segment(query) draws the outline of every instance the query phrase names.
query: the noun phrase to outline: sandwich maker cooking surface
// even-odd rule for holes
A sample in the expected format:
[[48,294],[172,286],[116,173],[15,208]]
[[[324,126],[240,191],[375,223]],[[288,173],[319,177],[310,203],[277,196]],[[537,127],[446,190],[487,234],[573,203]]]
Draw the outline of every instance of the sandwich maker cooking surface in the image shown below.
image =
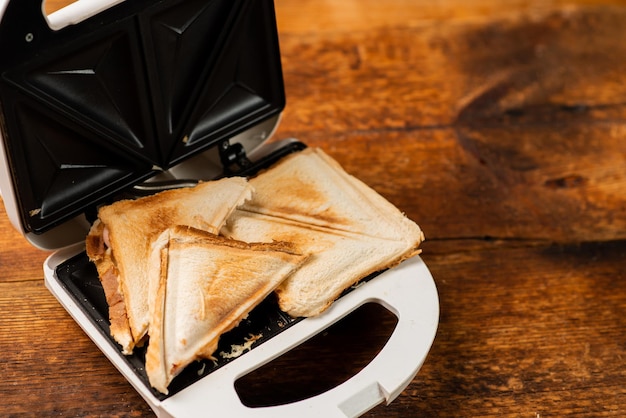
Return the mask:
[[[367,277],[364,285],[351,288],[324,313],[312,318],[292,318],[279,310],[276,301],[270,296],[234,329],[221,337],[215,360],[193,362],[170,384],[168,396],[151,389],[144,368],[145,349],[139,348],[132,356],[125,356],[110,335],[107,303],[95,268],[84,253],[84,240],[99,206],[185,179],[195,182],[230,175],[250,176],[305,145],[296,141],[266,143],[286,106],[273,0],[80,0],[47,17],[42,14],[42,0],[0,0],[0,190],[9,220],[34,246],[55,251],[43,265],[46,286],[87,334],[158,415],[179,417],[203,415],[209,406],[216,415],[269,417],[282,416],[358,416],[380,402],[391,402],[411,382],[424,361],[436,334],[439,315],[438,295],[431,274],[418,255],[389,270]],[[325,393],[287,405],[267,408],[250,408],[243,406],[234,391],[234,381],[316,335],[368,302],[376,302],[398,317],[394,331],[380,353],[356,375]],[[249,350],[235,358],[228,358],[233,346],[239,346],[258,337]]]
[[[108,305],[94,265],[88,260],[87,255],[83,252],[57,266],[57,278],[67,290],[81,310],[96,324],[102,335],[120,355],[146,387],[158,400],[163,400],[175,394],[240,356],[233,353],[233,347],[238,347],[241,354],[255,348],[303,319],[291,317],[280,310],[274,297],[268,297],[250,313],[237,327],[221,336],[214,356],[216,360],[204,360],[194,362],[185,368],[172,382],[168,387],[169,393],[165,395],[153,389],[150,385],[144,368],[146,347],[135,348],[132,355],[123,355],[120,347],[111,337],[109,327]],[[242,347],[252,337],[254,341],[248,349]],[[380,273],[376,273],[365,278],[362,282],[368,281]],[[351,288],[343,293],[350,292]]]

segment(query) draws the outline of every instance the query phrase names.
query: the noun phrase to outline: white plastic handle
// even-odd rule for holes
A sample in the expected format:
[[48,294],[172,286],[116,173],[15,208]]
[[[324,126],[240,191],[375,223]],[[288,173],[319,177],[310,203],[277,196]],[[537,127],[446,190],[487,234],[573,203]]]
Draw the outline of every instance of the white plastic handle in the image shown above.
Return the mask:
[[[390,402],[404,390],[420,369],[433,342],[438,324],[439,306],[437,291],[431,275],[421,258],[414,257],[353,291],[336,302],[322,315],[304,320],[175,395],[163,401],[156,412],[160,415],[181,418],[201,415],[205,412],[218,416],[275,417],[354,417],[362,414],[383,401]],[[347,315],[368,301],[379,303],[397,315],[398,322],[391,337],[374,360],[349,380],[320,395],[293,403],[272,407],[250,408],[241,403],[234,386],[236,380],[315,335]]]
[[[78,0],[48,15],[44,14],[51,29],[58,30],[70,25],[79,23],[86,19],[96,15],[107,9],[125,1],[126,0]],[[42,11],[43,9],[43,1],[42,3]]]

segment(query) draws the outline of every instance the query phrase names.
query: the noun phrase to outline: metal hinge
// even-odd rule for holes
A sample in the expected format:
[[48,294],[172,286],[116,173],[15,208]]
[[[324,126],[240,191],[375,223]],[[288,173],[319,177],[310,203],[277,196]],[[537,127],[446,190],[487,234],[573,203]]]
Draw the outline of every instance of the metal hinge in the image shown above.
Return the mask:
[[221,162],[224,169],[224,173],[228,175],[233,175],[244,170],[252,165],[252,162],[247,157],[245,149],[242,144],[238,143],[230,144],[230,143],[227,139],[219,144],[219,153]]

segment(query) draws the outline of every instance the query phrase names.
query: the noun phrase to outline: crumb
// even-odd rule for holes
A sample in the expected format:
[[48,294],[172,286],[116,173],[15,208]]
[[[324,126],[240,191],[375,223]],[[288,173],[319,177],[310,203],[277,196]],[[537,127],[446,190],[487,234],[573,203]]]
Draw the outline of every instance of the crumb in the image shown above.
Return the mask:
[[246,338],[244,343],[240,345],[231,345],[231,349],[230,353],[220,352],[220,356],[223,358],[228,359],[236,358],[240,356],[245,352],[251,350],[252,345],[258,340],[262,337],[262,333],[257,335],[251,335],[247,338]]

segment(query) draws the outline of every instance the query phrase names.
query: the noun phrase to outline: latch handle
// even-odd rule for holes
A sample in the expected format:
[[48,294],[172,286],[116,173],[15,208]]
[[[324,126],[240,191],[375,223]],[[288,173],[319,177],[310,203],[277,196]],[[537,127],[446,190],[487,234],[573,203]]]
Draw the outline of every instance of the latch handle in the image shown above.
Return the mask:
[[53,30],[59,30],[67,26],[79,23],[86,19],[96,15],[116,5],[125,1],[126,0],[78,0],[48,15],[44,14],[46,20],[49,27]]

